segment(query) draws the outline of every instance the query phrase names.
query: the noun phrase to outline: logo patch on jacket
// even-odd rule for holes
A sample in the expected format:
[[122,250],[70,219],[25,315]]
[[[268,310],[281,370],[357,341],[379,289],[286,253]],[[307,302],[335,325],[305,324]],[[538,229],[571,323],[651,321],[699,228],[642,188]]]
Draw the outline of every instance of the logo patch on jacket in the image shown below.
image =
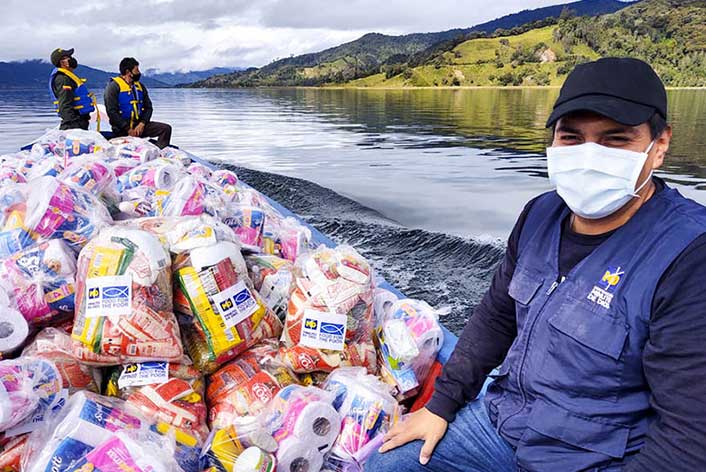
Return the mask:
[[616,288],[625,272],[620,268],[622,267],[609,266],[600,279],[596,284],[588,295],[587,299],[607,309],[609,309]]

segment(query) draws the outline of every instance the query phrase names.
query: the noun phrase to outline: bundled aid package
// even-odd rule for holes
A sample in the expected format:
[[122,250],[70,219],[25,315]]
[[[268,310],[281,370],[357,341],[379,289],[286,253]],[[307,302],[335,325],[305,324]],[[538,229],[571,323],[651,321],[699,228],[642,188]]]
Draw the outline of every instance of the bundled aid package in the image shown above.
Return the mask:
[[[170,256],[160,240],[149,232],[129,227],[114,226],[106,228],[81,251],[78,261],[76,300],[76,313],[72,334],[76,352],[81,352],[82,347],[101,355],[100,364],[115,365],[128,362],[159,361],[180,361],[183,354],[179,328],[172,310],[172,284]],[[102,361],[105,356],[113,359],[109,362]],[[89,359],[80,359],[85,362],[96,362]]]
[[340,434],[326,459],[325,470],[335,472],[362,472],[365,461],[380,445],[381,438],[397,421],[401,413],[401,408],[389,391],[389,386],[374,376],[368,374],[363,368],[343,367],[331,373],[322,387],[335,395],[334,406],[341,415],[342,421]]
[[417,394],[420,387],[426,378],[443,343],[443,332],[438,320],[438,312],[424,301],[409,299],[402,299],[386,304],[381,301],[397,298],[389,292],[377,291],[376,298],[377,314],[378,318],[375,333],[375,338],[382,378],[395,388],[394,393],[399,401]]
[[11,287],[17,308],[32,326],[51,324],[73,317],[75,304],[74,297],[74,283],[76,267],[76,255],[63,240],[55,239],[39,243],[20,251],[0,261],[0,278],[4,286]]
[[6,432],[27,420],[31,421],[33,415],[43,408],[48,408],[60,392],[62,386],[60,376],[53,363],[40,358],[24,357],[17,359],[0,361],[0,432]]
[[152,362],[126,364],[113,369],[106,387],[106,395],[118,397],[126,401],[126,407],[130,410],[138,411],[143,416],[156,423],[164,423],[180,430],[180,434],[192,436],[197,443],[202,443],[208,435],[207,418],[207,408],[205,402],[205,381],[200,372],[192,366],[184,363]]
[[93,195],[83,190],[69,186],[54,177],[44,176],[31,182],[28,186],[26,206],[22,226],[31,233],[42,239],[63,239],[76,253],[92,238],[96,235],[101,228],[112,222],[109,212],[101,202]]
[[268,340],[250,349],[222,367],[209,377],[209,385],[207,391],[207,399],[209,406],[209,420],[213,428],[225,428],[241,417],[259,414],[283,387],[298,383],[297,376],[278,359],[277,352],[277,343],[273,340]]
[[281,329],[281,324],[274,314],[266,307],[253,287],[237,242],[225,240],[216,241],[217,232],[207,225],[202,228],[195,227],[192,232],[199,235],[185,241],[181,238],[184,247],[191,247],[175,256],[173,266],[176,281],[175,308],[180,316],[180,321],[184,327],[185,343],[190,356],[197,368],[208,373],[215,371],[220,365],[235,357],[261,340],[278,335]]
[[289,302],[282,339],[281,357],[295,372],[302,373],[319,371],[328,372],[342,366],[363,366],[373,373],[376,369],[375,350],[372,342],[373,320],[373,275],[369,263],[350,246],[340,246],[334,249],[322,246],[312,252],[305,254],[297,260],[295,267],[295,279],[296,287]]
[[24,348],[22,356],[30,356],[44,359],[54,363],[61,377],[63,387],[71,393],[81,390],[99,392],[101,381],[101,375],[100,370],[81,362],[74,356],[72,343],[70,335],[59,329],[49,327],[44,329],[37,334],[31,344]]
[[249,275],[256,289],[267,306],[283,321],[285,320],[289,300],[294,287],[293,265],[291,261],[270,255],[251,255],[245,258]]
[[200,472],[271,472],[275,470],[276,461],[273,454],[277,448],[277,443],[256,417],[235,418],[230,424],[222,429],[214,429],[207,440],[200,457]]
[[85,471],[122,472],[128,470],[135,472],[174,472],[183,470],[174,459],[176,446],[174,440],[167,435],[161,435],[150,430],[150,422],[127,412],[124,403],[117,399],[111,399],[87,392],[78,392],[72,396],[58,415],[44,427],[31,434],[23,460],[22,470],[28,472],[64,472]]
[[332,405],[335,398],[333,394],[315,387],[303,387],[299,385],[291,385],[284,388],[277,394],[263,414],[263,422],[267,425],[278,445],[276,456],[278,470],[291,470],[320,471],[323,465],[325,455],[330,450],[339,434],[341,425],[341,416]]

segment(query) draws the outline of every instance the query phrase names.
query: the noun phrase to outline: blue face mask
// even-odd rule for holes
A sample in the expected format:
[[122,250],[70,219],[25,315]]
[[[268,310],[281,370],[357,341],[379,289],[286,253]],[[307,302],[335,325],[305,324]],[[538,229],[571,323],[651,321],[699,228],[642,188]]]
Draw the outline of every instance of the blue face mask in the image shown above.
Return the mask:
[[547,148],[547,162],[550,181],[556,188],[557,192],[574,214],[589,219],[599,219],[614,213],[638,195],[639,191],[650,181],[653,172],[637,187],[637,181],[654,143],[654,140],[644,153],[608,147],[591,142],[570,146],[557,146]]

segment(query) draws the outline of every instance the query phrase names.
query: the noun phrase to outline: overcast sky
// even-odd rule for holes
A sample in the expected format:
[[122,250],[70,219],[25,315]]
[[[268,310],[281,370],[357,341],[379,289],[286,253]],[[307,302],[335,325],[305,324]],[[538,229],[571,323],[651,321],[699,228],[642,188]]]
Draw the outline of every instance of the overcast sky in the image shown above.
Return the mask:
[[392,34],[438,31],[454,28],[469,27],[516,11],[569,2],[565,0],[242,0],[129,0],[118,1],[92,0],[85,2],[57,2],[53,0],[4,0],[0,17],[0,60],[5,61],[33,58],[46,59],[55,47],[76,48],[75,56],[82,64],[114,71],[121,57],[134,55],[140,62],[143,70],[153,68],[165,71],[206,69],[217,66],[262,66],[277,58],[317,51],[355,39],[368,32]]

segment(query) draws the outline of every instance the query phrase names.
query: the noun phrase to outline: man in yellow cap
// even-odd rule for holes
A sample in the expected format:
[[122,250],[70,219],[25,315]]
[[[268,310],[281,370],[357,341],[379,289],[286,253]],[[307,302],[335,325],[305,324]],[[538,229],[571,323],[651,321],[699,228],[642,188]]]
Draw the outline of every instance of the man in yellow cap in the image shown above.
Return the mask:
[[55,110],[61,119],[60,129],[64,130],[78,128],[87,130],[89,126],[90,114],[95,108],[95,101],[92,93],[90,93],[85,85],[85,79],[78,78],[74,72],[78,65],[77,60],[73,57],[74,49],[65,49],[57,48],[51,54],[50,59],[54,68],[49,77],[49,92],[55,106]]

